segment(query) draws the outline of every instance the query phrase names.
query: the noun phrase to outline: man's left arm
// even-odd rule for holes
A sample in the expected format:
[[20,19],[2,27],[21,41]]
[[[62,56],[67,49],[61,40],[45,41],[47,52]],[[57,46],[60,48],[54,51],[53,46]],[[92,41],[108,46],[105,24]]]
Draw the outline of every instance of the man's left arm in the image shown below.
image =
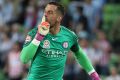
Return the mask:
[[93,67],[90,61],[87,56],[84,52],[80,47],[78,43],[76,43],[76,44],[72,46],[71,50],[74,52],[75,56],[77,59],[80,65],[85,69],[92,79],[93,80],[100,80],[100,77],[99,76]]

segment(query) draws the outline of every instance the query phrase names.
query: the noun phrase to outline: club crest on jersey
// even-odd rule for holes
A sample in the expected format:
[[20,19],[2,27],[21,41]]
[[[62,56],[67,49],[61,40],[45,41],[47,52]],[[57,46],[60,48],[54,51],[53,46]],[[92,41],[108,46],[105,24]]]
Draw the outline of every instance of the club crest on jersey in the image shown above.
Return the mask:
[[32,39],[32,37],[28,35],[27,36],[25,40],[25,43],[30,42]]
[[63,45],[64,48],[68,48],[68,42],[64,42]]
[[50,44],[49,40],[44,40],[43,47],[44,48],[50,48]]

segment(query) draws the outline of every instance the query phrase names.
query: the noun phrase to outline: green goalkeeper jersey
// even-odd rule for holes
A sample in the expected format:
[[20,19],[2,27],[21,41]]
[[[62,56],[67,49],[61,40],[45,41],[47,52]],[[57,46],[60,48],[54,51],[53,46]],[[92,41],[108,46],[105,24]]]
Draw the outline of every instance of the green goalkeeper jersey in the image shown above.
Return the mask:
[[[31,64],[29,71],[27,80],[62,80],[62,77],[64,73],[64,69],[67,56],[67,54],[71,48],[76,42],[77,44],[77,37],[74,33],[63,26],[60,26],[60,30],[58,34],[54,35],[53,35],[49,33],[45,36],[43,40],[41,41],[36,53],[35,54],[34,58],[32,59]],[[37,32],[37,28],[35,28],[31,30],[28,34],[31,39],[31,40],[26,41],[24,45],[24,47],[29,45],[29,44],[35,36]]]

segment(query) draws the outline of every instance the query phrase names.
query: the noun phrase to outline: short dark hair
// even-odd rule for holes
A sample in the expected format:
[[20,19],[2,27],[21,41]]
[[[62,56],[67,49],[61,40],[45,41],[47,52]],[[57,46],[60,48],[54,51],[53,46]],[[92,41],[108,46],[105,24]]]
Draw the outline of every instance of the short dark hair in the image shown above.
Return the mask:
[[56,2],[49,2],[48,4],[57,6],[57,10],[61,12],[60,13],[64,16],[65,12],[64,8],[60,3]]

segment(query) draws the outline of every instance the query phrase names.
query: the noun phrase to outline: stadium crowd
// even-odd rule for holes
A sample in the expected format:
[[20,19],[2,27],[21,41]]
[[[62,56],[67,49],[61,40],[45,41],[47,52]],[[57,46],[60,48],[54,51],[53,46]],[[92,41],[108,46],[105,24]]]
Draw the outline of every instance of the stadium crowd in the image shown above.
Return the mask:
[[[43,13],[46,4],[50,1],[58,1],[65,6],[66,13],[62,22],[62,25],[67,26],[67,29],[68,28],[76,33],[79,39],[78,41],[80,45],[85,52],[88,56],[94,66],[96,70],[104,80],[120,80],[120,30],[119,26],[120,18],[120,14],[119,16],[118,14],[116,19],[112,20],[114,22],[109,22],[107,23],[104,18],[107,18],[103,15],[105,14],[106,5],[109,4],[116,4],[120,3],[120,1],[118,0],[0,0],[0,80],[25,80],[26,76],[27,76],[28,68],[31,64],[22,64],[19,59],[20,52],[24,43],[24,41],[28,31],[35,27],[40,23]],[[74,54],[70,51],[67,58],[65,70],[64,75],[64,80],[90,80],[88,75],[87,74],[80,66],[76,61],[74,57]],[[119,11],[117,12],[120,12],[120,7],[119,5]],[[105,27],[108,25],[109,27]]]

